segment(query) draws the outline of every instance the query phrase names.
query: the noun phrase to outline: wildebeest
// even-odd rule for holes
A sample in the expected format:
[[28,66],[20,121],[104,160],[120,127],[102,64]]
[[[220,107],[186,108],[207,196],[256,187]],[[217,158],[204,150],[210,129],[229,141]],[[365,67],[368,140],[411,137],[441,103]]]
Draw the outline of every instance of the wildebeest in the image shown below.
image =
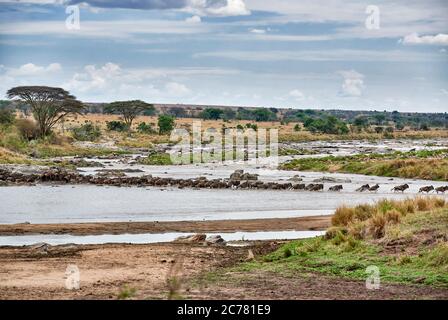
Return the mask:
[[304,190],[306,188],[305,184],[296,184],[291,187],[295,190]]
[[311,190],[314,186],[316,184],[308,184],[307,186],[306,184],[305,190],[310,191],[311,191]]
[[310,191],[318,191],[323,190],[324,187],[323,184],[310,184],[306,186],[305,190]]
[[375,192],[381,187],[377,184],[375,184],[375,185],[370,187],[369,190],[370,191],[375,191]]
[[435,189],[435,190],[438,194],[439,192],[444,193],[446,191],[448,191],[448,186],[442,186]]
[[403,192],[410,187],[409,186],[408,184],[402,184],[404,185],[397,186],[391,189],[391,191],[398,192],[398,191]]
[[329,191],[337,191],[335,192],[342,190],[343,188],[343,186],[341,185],[336,185],[331,187],[330,186]]
[[320,191],[324,189],[324,185],[322,184],[314,184],[314,186],[309,190],[312,191]]
[[430,186],[421,187],[419,190],[419,193],[423,193],[424,192],[428,193],[433,190],[434,190],[434,188],[432,185]]
[[355,190],[358,192],[363,192],[369,190],[370,187],[369,184],[366,184],[362,186],[359,188]]

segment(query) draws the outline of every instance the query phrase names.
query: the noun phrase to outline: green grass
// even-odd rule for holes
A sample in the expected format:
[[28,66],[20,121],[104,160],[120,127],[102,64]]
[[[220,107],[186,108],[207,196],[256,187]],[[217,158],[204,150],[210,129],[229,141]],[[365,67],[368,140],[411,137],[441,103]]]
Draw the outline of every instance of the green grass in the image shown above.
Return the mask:
[[4,148],[0,152],[0,163],[19,164],[46,164],[38,161],[54,157],[73,156],[103,156],[115,154],[124,154],[129,152],[121,150],[116,150],[100,148],[88,148],[78,147],[71,144],[67,137],[63,136],[54,136],[43,139],[28,141],[22,138],[14,126],[0,126],[0,148]]
[[172,163],[170,156],[168,153],[156,153],[140,160],[139,159],[139,163],[146,165],[171,165]]
[[295,159],[280,165],[283,170],[311,171],[334,172],[350,173],[391,177],[414,178],[443,181],[448,180],[448,149],[442,150],[427,150],[407,152],[396,152],[389,154],[364,154],[349,156],[331,156],[319,158],[313,158]]
[[[272,253],[258,258],[250,262],[241,263],[233,267],[214,272],[202,278],[211,282],[237,279],[258,271],[274,272],[283,276],[294,277],[313,273],[336,277],[366,281],[369,274],[365,273],[368,266],[379,267],[381,283],[412,284],[448,288],[448,204],[437,197],[409,199],[401,201],[381,201],[372,205],[361,205],[353,208],[343,207],[336,214],[332,222],[333,227],[328,230],[326,236],[288,242]],[[384,231],[380,237],[368,234],[363,238],[358,237],[349,229],[360,222],[368,222],[378,214],[384,214],[393,210],[399,212],[400,220],[386,220]]]
[[446,244],[437,246],[431,249],[422,249],[419,254],[398,256],[384,254],[381,246],[351,239],[342,241],[326,240],[322,237],[318,238],[289,242],[271,255],[265,256],[263,261],[245,263],[236,267],[234,271],[250,272],[256,270],[262,270],[276,272],[283,274],[290,274],[294,272],[316,272],[332,276],[363,280],[367,278],[366,267],[371,266],[378,266],[382,282],[391,283],[414,284],[419,283],[448,288],[447,249]]

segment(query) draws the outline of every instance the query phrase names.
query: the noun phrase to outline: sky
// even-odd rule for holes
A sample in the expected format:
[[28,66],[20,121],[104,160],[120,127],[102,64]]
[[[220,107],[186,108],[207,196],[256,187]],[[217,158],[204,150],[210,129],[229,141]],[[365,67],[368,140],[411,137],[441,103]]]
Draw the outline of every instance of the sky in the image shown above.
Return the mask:
[[152,103],[170,103],[324,109],[379,110],[417,112],[448,112],[448,0],[370,0],[366,1],[336,0],[88,0],[0,0],[0,99],[10,87],[22,85],[45,85],[62,87],[84,102],[104,102],[139,99]]

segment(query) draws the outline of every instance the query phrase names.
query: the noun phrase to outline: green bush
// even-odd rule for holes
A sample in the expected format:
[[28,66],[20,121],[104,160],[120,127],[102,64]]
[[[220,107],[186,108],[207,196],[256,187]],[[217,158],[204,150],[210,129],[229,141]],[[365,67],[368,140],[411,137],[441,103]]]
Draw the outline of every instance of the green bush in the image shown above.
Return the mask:
[[39,131],[40,131],[37,124],[33,121],[28,119],[18,119],[15,124],[22,138],[29,141],[37,139],[39,136]]
[[12,110],[4,108],[5,109],[0,109],[0,124],[5,125],[9,125],[13,123],[15,119],[15,115]]
[[318,132],[328,134],[347,134],[349,131],[347,124],[343,121],[333,116],[329,116],[325,118],[319,118],[315,119],[310,117],[305,118],[303,123],[305,128],[312,132]]
[[78,127],[72,129],[73,136],[76,140],[85,141],[94,141],[98,139],[101,135],[101,131],[99,127],[94,125],[90,122],[88,122]]
[[110,121],[106,122],[107,128],[108,130],[113,131],[123,132],[128,130],[130,128],[125,123],[121,121],[117,121],[113,120],[114,121]]
[[160,115],[158,118],[159,134],[169,134],[174,129],[175,119],[174,117],[167,115]]
[[153,127],[150,123],[141,122],[137,127],[137,131],[140,133],[147,134],[152,134],[156,133],[156,132]]

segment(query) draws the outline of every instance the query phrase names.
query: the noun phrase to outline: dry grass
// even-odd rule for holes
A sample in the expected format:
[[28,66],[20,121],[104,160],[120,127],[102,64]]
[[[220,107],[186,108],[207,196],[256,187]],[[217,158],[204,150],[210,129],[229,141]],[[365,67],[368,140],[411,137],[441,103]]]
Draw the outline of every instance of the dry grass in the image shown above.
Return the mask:
[[369,238],[378,239],[384,237],[387,226],[399,224],[402,218],[409,214],[413,214],[417,212],[427,212],[444,208],[448,208],[448,202],[439,197],[418,197],[401,201],[391,200],[382,200],[372,205],[359,205],[355,207],[351,207],[343,206],[338,208],[332,218],[332,227],[327,232],[326,238],[332,238],[340,231],[344,234],[350,235],[356,239],[362,239]]
[[[258,128],[271,129],[277,129],[279,133],[279,141],[294,141],[299,142],[304,141],[327,140],[377,140],[385,138],[384,134],[380,134],[372,132],[352,133],[345,135],[315,134],[305,130],[299,131],[293,130],[297,122],[285,123],[283,124],[278,121],[268,121],[264,122],[256,122]],[[194,121],[200,121],[203,129],[212,128],[216,129],[229,128],[235,128],[239,125],[245,126],[250,123],[255,123],[254,121],[244,120],[232,120],[228,121],[220,120],[207,120],[188,118],[176,118],[176,127],[180,128],[191,129]],[[65,122],[64,127],[68,128],[81,125],[87,121],[90,121],[103,129],[106,129],[106,121],[120,120],[120,116],[116,115],[100,114],[87,114],[87,115],[70,118]],[[411,131],[410,129],[396,132],[386,138],[393,139],[415,139],[436,138],[441,137],[448,138],[448,130]],[[151,123],[153,127],[157,127],[157,116],[139,116],[134,120],[133,129],[135,129],[140,122]]]

